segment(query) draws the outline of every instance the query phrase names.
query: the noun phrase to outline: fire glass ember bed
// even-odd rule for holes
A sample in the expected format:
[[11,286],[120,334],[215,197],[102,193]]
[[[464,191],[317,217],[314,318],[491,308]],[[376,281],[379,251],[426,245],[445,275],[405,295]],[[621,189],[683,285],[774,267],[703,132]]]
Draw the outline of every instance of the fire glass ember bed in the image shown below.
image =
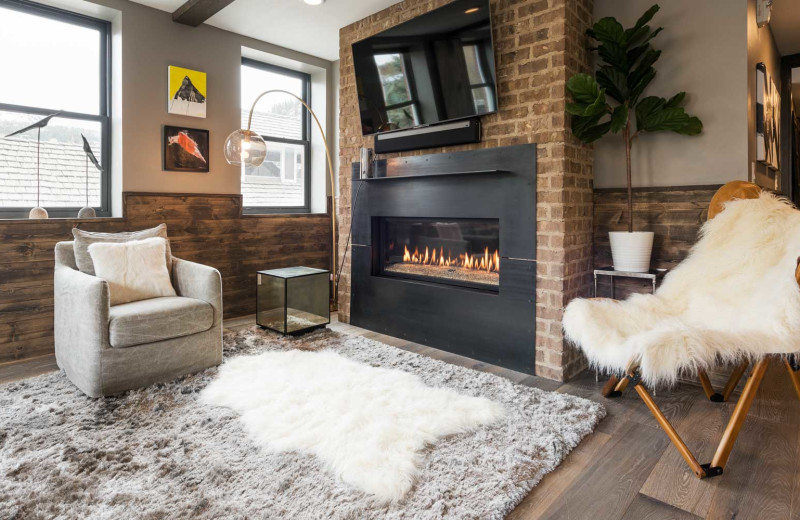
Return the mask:
[[499,287],[500,256],[499,251],[499,219],[433,218],[377,217],[376,227],[379,256],[376,260],[379,275],[453,285],[497,292]]

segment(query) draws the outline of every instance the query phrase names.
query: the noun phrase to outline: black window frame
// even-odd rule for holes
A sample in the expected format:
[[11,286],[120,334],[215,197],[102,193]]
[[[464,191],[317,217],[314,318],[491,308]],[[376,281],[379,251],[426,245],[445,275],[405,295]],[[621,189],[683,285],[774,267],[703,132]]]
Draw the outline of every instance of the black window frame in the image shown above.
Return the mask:
[[[299,145],[303,146],[305,155],[304,168],[304,202],[303,206],[294,206],[288,207],[243,205],[243,213],[252,215],[265,214],[311,213],[311,116],[310,111],[302,107],[301,128],[301,139],[290,139],[266,135],[260,135],[267,143],[272,142]],[[301,99],[311,107],[311,75],[307,73],[263,62],[243,57],[241,65],[300,79],[303,83]]]
[[[25,0],[0,0],[0,7],[87,28],[98,30],[100,41],[100,88],[99,115],[65,111],[59,116],[64,118],[99,122],[101,126],[101,163],[100,186],[101,206],[95,208],[97,217],[111,217],[111,211],[111,55],[111,22],[87,16],[62,9],[43,5]],[[0,99],[0,110],[45,116],[60,111],[55,107],[36,107],[3,103]],[[76,218],[79,207],[45,207],[51,218]],[[30,208],[0,207],[0,219],[27,218]],[[33,39],[41,36],[31,35]]]

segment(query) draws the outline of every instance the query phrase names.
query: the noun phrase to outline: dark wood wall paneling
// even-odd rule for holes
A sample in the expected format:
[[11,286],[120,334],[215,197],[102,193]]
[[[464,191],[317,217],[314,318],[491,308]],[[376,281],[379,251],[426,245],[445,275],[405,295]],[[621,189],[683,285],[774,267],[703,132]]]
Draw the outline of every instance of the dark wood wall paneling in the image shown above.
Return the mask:
[[69,219],[0,221],[0,364],[53,353],[53,288],[54,246],[58,241],[72,240],[72,227],[93,231],[113,232],[142,229],[166,223],[173,253],[177,257],[215,267],[221,272],[223,283],[224,314],[226,318],[255,314],[255,274],[257,270],[299,265],[329,269],[330,221],[326,214],[241,215],[242,200],[240,195],[135,193],[124,193],[124,218],[108,219]]
[[[655,232],[651,268],[672,268],[686,257],[692,245],[696,242],[700,228],[707,218],[707,213],[710,201],[720,185],[688,186],[662,188],[635,188],[633,196],[634,230],[647,230]],[[596,189],[594,193],[594,267],[598,268],[613,265],[608,236],[608,231],[623,231],[627,229],[627,198],[625,189]],[[625,298],[632,292],[646,292],[650,286],[648,281],[619,280],[616,285],[618,298]],[[599,283],[598,296],[608,296],[610,288],[607,283]]]

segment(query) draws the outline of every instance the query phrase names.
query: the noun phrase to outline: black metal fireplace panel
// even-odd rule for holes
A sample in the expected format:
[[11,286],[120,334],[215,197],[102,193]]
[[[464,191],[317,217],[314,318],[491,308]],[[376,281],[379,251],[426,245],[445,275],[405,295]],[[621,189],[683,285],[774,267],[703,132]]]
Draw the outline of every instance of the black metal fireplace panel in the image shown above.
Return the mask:
[[[353,218],[351,322],[358,326],[532,374],[535,366],[536,192],[535,144],[395,159],[387,161],[386,173],[405,177],[353,181],[353,198],[358,193]],[[401,222],[405,219],[415,222],[497,222],[499,281],[496,285],[452,283],[446,279],[402,276],[385,272],[386,244],[382,242],[382,228],[388,222]],[[494,242],[476,241],[471,247],[488,247]],[[465,235],[476,232],[467,226]]]

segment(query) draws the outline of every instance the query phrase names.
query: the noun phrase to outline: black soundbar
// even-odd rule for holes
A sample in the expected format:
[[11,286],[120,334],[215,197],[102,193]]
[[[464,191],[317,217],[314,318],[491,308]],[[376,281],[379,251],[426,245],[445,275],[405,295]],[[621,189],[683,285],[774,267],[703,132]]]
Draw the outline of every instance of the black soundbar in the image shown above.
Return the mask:
[[477,143],[481,141],[480,119],[476,118],[405,130],[399,130],[375,135],[374,144],[375,153],[381,154],[386,153],[456,145],[470,143]]

